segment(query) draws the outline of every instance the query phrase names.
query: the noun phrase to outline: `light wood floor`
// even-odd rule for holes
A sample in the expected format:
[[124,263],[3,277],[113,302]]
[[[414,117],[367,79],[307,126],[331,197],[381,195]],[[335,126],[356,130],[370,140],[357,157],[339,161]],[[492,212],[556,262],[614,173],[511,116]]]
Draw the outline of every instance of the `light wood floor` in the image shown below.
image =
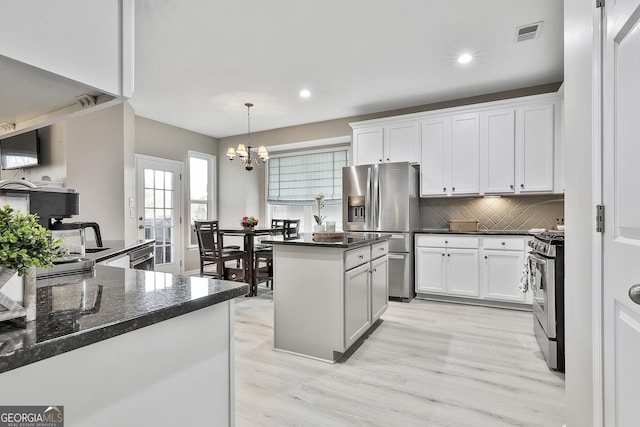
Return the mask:
[[532,332],[532,313],[481,307],[414,300],[410,303],[391,302],[380,323],[359,346],[333,365],[273,350],[273,306],[271,293],[261,289],[259,297],[238,299],[236,305],[235,339],[236,369],[236,423],[237,427],[274,426],[456,426],[562,426],[564,422],[564,375],[548,370]]

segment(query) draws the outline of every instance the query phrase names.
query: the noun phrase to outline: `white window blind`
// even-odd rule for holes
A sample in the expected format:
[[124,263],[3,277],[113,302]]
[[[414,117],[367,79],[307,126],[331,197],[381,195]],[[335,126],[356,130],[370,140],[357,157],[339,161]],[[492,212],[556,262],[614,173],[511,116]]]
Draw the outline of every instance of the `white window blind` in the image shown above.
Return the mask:
[[340,204],[342,197],[342,168],[347,165],[347,149],[327,152],[304,154],[273,158],[269,160],[268,167],[269,180],[267,200],[269,204],[278,205],[307,205],[314,204],[316,195],[321,193],[325,195],[324,204]]

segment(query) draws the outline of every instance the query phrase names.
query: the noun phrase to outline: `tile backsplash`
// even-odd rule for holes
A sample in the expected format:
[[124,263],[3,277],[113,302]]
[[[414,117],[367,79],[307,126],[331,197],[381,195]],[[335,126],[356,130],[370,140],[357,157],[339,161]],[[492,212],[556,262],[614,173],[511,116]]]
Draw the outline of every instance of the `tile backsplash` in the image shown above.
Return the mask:
[[424,229],[436,228],[437,229],[448,228],[450,220],[477,220],[480,224],[480,230],[527,230],[533,228],[541,228],[554,229],[558,219],[564,219],[564,195],[532,195],[530,196],[496,197],[440,198],[421,198],[420,203],[421,224]]

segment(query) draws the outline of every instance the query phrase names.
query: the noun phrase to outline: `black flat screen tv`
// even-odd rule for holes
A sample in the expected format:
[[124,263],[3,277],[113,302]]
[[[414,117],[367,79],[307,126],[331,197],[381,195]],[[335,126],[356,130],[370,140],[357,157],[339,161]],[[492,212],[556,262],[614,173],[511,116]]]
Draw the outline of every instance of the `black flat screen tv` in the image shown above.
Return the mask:
[[39,140],[37,130],[33,130],[28,132],[0,140],[0,156],[1,166],[3,170],[26,168],[40,165],[40,159]]

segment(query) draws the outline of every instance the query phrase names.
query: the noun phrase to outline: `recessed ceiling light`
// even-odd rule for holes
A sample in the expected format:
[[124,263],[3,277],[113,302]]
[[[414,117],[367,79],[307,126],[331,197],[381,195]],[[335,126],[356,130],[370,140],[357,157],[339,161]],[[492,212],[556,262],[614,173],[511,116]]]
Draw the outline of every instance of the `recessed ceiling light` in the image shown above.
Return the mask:
[[307,98],[311,96],[311,92],[307,89],[304,89],[300,91],[299,95],[304,98]]
[[458,63],[463,64],[465,64],[471,62],[473,58],[470,54],[465,53],[465,54],[460,55],[458,58]]

